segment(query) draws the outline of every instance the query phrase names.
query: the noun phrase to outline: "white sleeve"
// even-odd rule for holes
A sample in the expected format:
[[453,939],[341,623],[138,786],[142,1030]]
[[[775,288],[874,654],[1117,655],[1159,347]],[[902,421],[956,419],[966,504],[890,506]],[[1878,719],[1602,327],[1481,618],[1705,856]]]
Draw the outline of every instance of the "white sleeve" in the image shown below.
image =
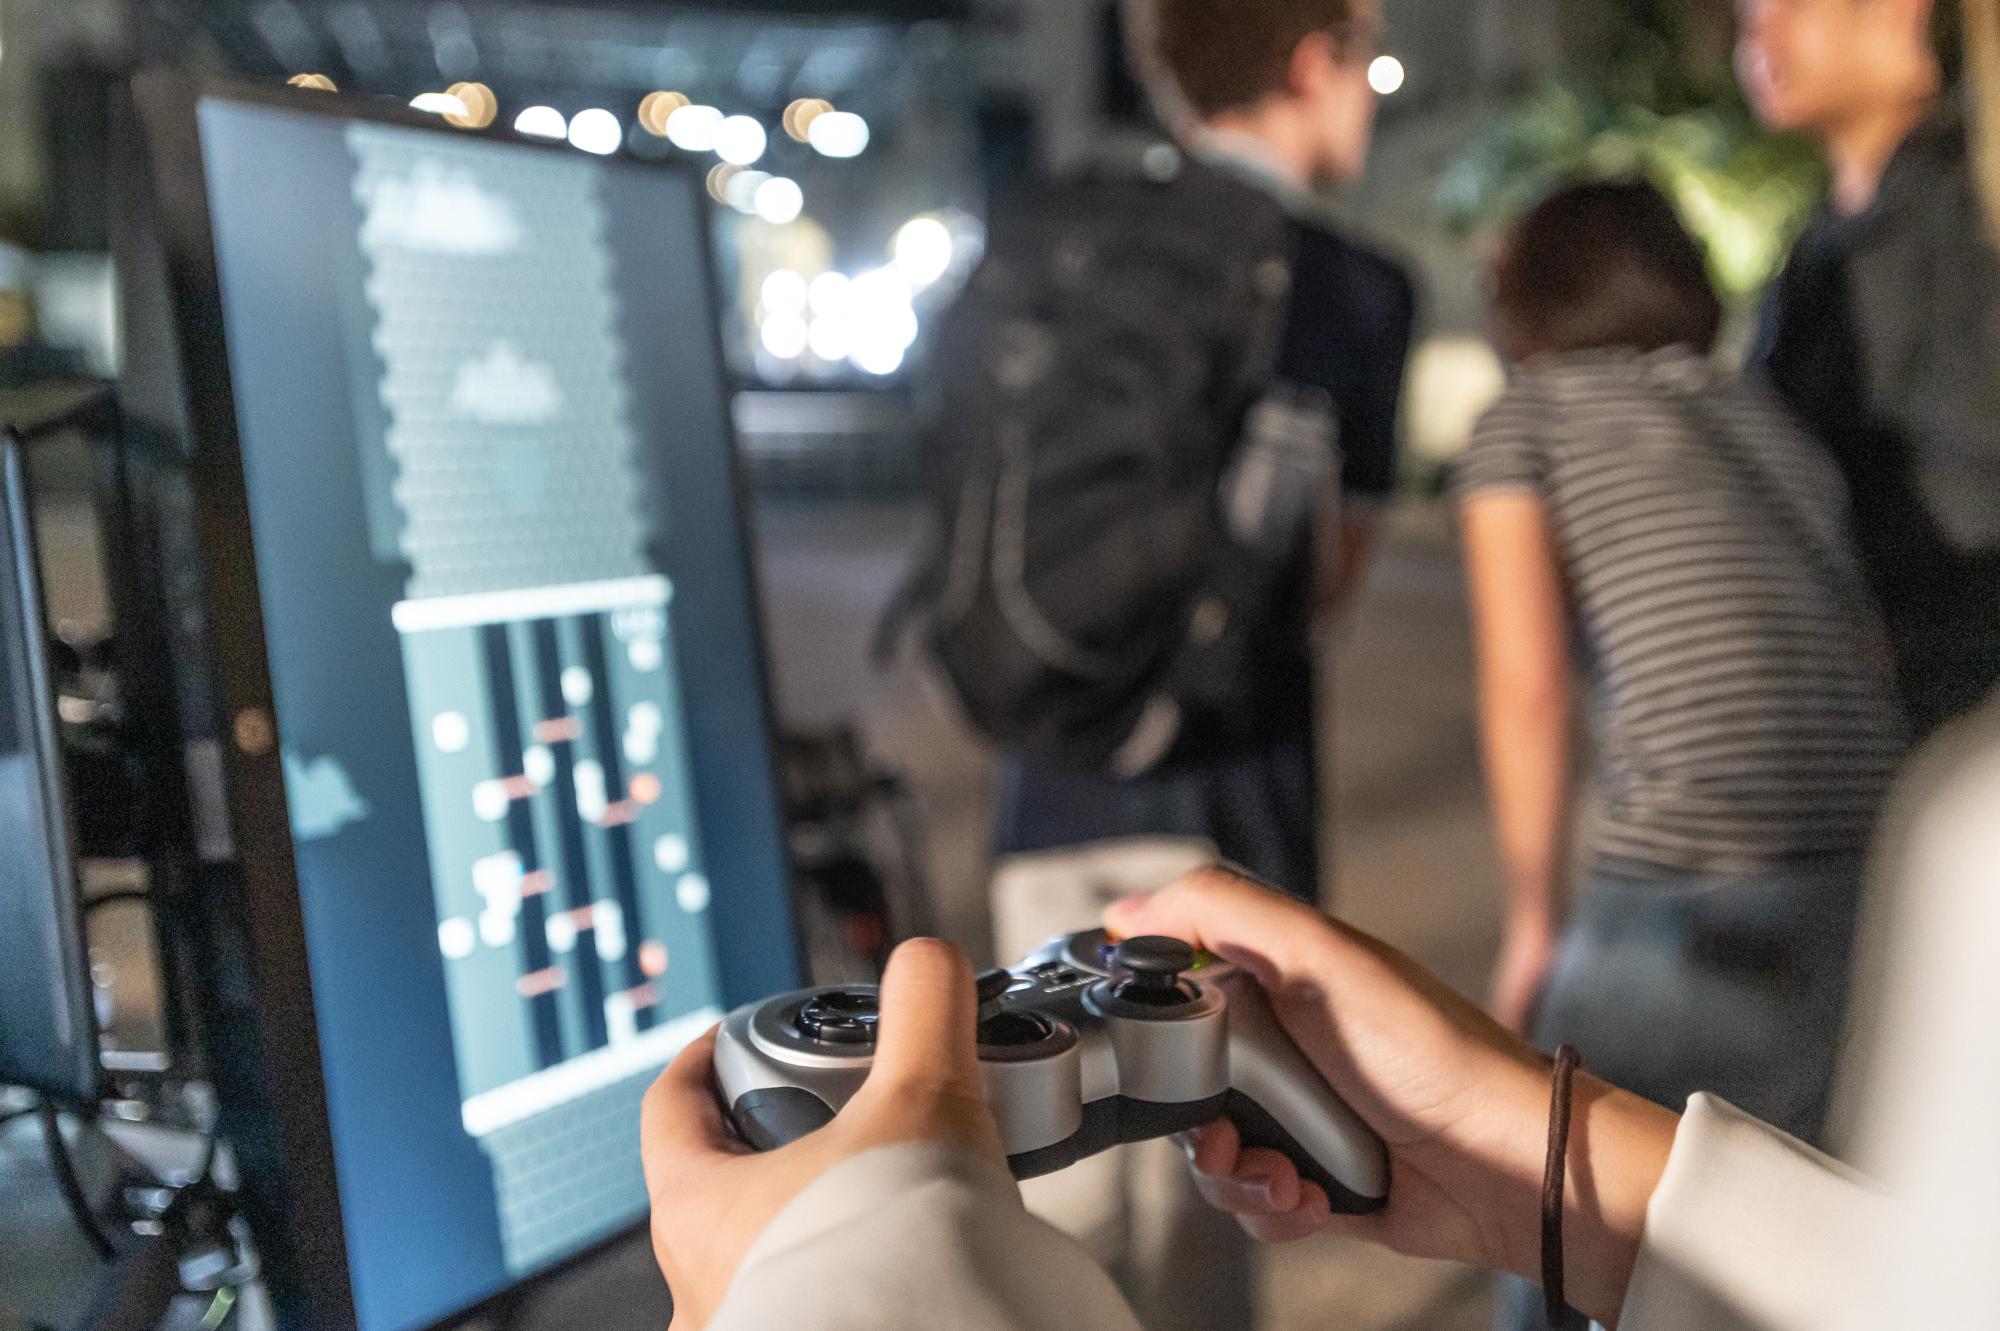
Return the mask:
[[1094,1331],[1139,1331],[1138,1324],[1108,1278],[1073,1241],[1023,1209],[1018,1188],[1002,1166],[954,1147],[910,1143],[873,1150],[833,1168],[788,1204],[752,1245],[707,1331],[1040,1331],[1051,1326],[1084,1326]]
[[1845,1322],[1870,1245],[1888,1214],[1885,1200],[1851,1169],[1709,1095],[1695,1095],[1689,1102],[1658,1189],[1648,1207],[1642,1247],[1620,1318],[1619,1331],[1819,1331]]

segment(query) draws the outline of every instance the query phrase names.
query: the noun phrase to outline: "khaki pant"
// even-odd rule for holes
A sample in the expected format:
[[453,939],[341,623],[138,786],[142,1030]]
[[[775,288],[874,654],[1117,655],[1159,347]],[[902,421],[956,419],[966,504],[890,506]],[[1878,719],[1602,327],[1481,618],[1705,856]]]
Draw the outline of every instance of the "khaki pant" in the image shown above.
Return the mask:
[[[1161,1140],[1120,1147],[1021,1186],[1028,1208],[1073,1236],[1114,1276],[1147,1331],[1250,1331],[1256,1324],[1256,1248],[1233,1220],[1204,1204],[1192,1186],[1183,1154],[1172,1141]],[[1154,890],[1217,858],[1214,846],[1198,839],[1129,838],[1063,850],[1008,856],[996,866],[992,896],[996,948],[1010,964],[1055,935],[1096,926],[1105,907],[1122,896]]]

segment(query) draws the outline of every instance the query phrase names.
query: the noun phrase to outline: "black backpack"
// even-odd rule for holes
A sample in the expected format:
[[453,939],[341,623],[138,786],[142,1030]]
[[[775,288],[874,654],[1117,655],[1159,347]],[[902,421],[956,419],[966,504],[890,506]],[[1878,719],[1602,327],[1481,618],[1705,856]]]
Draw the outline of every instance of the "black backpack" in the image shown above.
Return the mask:
[[1012,756],[1077,769],[1134,774],[1182,752],[1212,757],[1253,741],[1242,704],[1253,662],[1246,651],[1295,546],[1274,550],[1233,536],[1222,495],[1251,411],[1268,396],[1289,287],[1292,230],[1283,209],[1267,193],[1159,146],[1127,170],[1105,167],[1046,188],[1010,218],[994,220],[988,254],[942,322],[929,360],[925,482],[933,507],[930,542],[891,622],[919,619],[925,644],[974,726]]

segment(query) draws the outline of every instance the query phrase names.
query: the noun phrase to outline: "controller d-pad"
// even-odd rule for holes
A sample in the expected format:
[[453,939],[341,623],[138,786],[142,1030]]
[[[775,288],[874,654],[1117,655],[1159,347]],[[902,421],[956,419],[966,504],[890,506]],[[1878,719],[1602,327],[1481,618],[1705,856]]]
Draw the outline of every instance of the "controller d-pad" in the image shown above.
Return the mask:
[[875,993],[840,990],[833,990],[813,996],[800,1008],[795,1021],[800,1032],[809,1038],[825,1043],[851,1045],[871,1043],[875,1040],[879,1017],[879,1003]]

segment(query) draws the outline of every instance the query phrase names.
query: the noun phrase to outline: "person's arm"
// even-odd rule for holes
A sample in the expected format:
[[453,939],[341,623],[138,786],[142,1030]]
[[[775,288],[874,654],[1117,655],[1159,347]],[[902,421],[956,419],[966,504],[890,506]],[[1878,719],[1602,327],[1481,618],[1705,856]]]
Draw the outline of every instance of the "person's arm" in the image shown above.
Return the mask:
[[1562,573],[1541,497],[1530,489],[1503,489],[1471,493],[1462,503],[1461,521],[1478,665],[1480,727],[1487,782],[1503,864],[1508,897],[1505,932],[1493,980],[1491,1010],[1509,1028],[1522,1029],[1553,965],[1571,812],[1572,679]]
[[[1240,1149],[1235,1131],[1224,1121],[1193,1134],[1190,1150],[1203,1194],[1263,1240],[1286,1240],[1329,1229],[1369,1239],[1408,1254],[1459,1261],[1537,1279],[1540,1268],[1538,1217],[1550,1097],[1550,1062],[1395,949],[1225,868],[1199,871],[1153,897],[1123,901],[1106,916],[1114,934],[1157,934],[1179,937],[1239,966],[1256,979],[1288,1034],[1344,1101],[1382,1137],[1390,1152],[1389,1204],[1371,1216],[1334,1216],[1323,1193],[1274,1150]],[[1639,1250],[1647,1206],[1673,1147],[1678,1115],[1581,1073],[1576,1080],[1564,1227],[1570,1304],[1608,1326],[1614,1326]]]

